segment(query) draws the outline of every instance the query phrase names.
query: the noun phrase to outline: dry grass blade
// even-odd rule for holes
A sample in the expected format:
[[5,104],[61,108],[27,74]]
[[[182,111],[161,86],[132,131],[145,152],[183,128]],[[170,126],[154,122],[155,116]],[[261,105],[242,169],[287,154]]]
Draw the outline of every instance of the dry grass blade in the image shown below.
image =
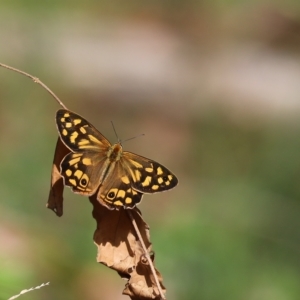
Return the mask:
[[12,300],[17,298],[22,295],[31,291],[33,291],[41,288],[50,284],[50,282],[46,283],[44,283],[39,286],[38,286],[28,289],[23,290],[17,295],[11,297],[7,300]]

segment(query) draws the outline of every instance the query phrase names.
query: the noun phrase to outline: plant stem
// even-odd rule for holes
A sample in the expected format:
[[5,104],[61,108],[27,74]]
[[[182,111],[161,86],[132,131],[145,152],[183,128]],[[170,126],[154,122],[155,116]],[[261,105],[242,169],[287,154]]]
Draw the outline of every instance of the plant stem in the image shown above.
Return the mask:
[[129,217],[130,218],[137,235],[140,242],[142,246],[144,253],[145,256],[148,261],[151,271],[154,277],[155,282],[159,291],[159,293],[161,297],[161,299],[166,299],[163,292],[158,279],[153,263],[151,258],[148,252],[141,235],[139,229],[133,216],[130,210],[128,209],[126,210]]

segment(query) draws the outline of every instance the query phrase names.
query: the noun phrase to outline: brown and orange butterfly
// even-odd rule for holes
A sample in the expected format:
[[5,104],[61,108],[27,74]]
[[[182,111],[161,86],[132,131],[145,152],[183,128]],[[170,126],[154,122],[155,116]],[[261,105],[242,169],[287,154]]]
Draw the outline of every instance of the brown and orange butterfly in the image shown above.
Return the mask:
[[60,165],[60,173],[64,180],[64,184],[72,188],[73,192],[88,196],[97,193],[97,200],[103,205],[110,209],[128,208],[132,208],[140,202],[144,193],[154,193],[168,190],[176,186],[178,182],[177,177],[165,167],[154,161],[136,154],[122,150],[121,142],[112,145],[96,128],[81,116],[68,110],[61,109],[56,112],[56,124],[62,142],[72,151],[64,157]]

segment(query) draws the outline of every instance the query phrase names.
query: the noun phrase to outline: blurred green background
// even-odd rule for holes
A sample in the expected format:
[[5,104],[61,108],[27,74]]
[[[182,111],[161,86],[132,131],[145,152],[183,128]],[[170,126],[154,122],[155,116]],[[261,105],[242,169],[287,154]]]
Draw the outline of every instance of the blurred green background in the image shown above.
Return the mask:
[[[0,61],[28,72],[38,77],[56,93],[68,108],[84,116],[112,141],[117,141],[109,121],[114,121],[119,136],[124,139],[144,133],[145,137],[126,142],[123,148],[161,162],[178,175],[180,185],[172,191],[151,196],[147,194],[139,207],[151,228],[151,239],[156,256],[156,265],[164,277],[168,299],[235,300],[294,300],[300,297],[300,31],[300,1],[294,1],[150,1],[8,1],[0,0]],[[24,295],[19,299],[86,299],[129,299],[121,294],[125,283],[115,272],[96,263],[96,249],[92,240],[95,224],[88,199],[65,190],[64,215],[60,218],[45,207],[49,191],[51,167],[57,134],[53,118],[58,105],[46,91],[25,77],[0,68],[0,152],[1,156],[0,179],[0,299],[7,299],[25,289],[50,281],[50,285]]]

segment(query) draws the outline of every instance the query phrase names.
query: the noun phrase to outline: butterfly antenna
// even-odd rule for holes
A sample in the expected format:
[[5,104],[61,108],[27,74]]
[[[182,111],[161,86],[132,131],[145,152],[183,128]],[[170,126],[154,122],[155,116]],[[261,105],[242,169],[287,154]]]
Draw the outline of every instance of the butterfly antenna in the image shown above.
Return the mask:
[[114,125],[113,121],[111,121],[112,126],[115,134],[119,143],[121,143],[121,141],[118,136]]
[[137,136],[132,137],[123,141],[118,137],[113,121],[111,121],[112,126],[115,134],[117,138],[118,142],[119,143],[121,144],[125,142],[136,138],[142,136],[146,135],[145,134],[141,134]]
[[140,134],[140,135],[129,138],[121,142],[124,142],[137,138],[141,136],[145,136],[145,134]]

